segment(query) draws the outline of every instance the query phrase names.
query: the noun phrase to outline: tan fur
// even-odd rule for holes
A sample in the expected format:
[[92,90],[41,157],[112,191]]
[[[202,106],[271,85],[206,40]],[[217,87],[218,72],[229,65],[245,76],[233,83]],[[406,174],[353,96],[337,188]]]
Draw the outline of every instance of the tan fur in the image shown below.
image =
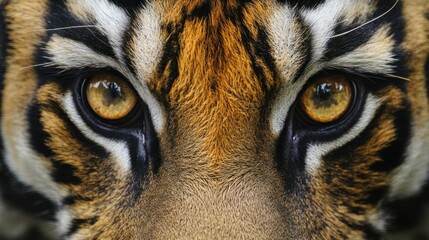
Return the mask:
[[412,102],[412,107],[413,115],[416,115],[415,120],[416,128],[425,127],[429,118],[429,112],[425,110],[429,109],[428,101],[422,99],[426,99],[425,92],[420,90],[426,88],[425,83],[425,71],[424,67],[429,51],[429,21],[428,17],[429,9],[429,2],[424,0],[415,1],[409,0],[404,5],[404,16],[406,20],[405,33],[406,31],[405,39],[403,46],[411,56],[408,65],[411,71],[409,78],[411,80],[409,84],[409,97]]
[[[14,46],[14,51],[10,51],[7,62],[8,66],[4,83],[5,89],[2,104],[3,109],[11,114],[5,115],[2,119],[2,129],[4,135],[13,136],[16,128],[25,128],[26,124],[25,113],[28,105],[32,101],[36,85],[36,79],[34,71],[31,67],[33,64],[32,57],[35,47],[40,40],[40,36],[43,34],[44,24],[43,18],[46,7],[46,1],[38,0],[23,4],[19,1],[12,1],[7,7],[7,13],[12,22],[9,27],[14,33],[10,38],[10,44]],[[27,36],[31,34],[31,39]]]

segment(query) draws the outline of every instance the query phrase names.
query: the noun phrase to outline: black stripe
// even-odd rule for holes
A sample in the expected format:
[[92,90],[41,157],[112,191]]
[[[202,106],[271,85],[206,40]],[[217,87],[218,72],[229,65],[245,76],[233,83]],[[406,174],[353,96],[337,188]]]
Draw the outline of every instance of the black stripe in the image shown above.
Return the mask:
[[76,204],[76,202],[86,202],[91,201],[94,199],[89,197],[80,195],[70,195],[64,198],[63,199],[61,203],[62,205],[69,206]]
[[312,9],[317,7],[325,2],[325,0],[278,0],[278,2],[283,4],[287,4],[293,7],[304,8]]
[[94,217],[82,219],[74,219],[71,221],[71,225],[69,229],[65,235],[65,237],[69,237],[81,228],[85,226],[92,225],[93,225],[98,221],[98,217],[96,216],[94,216]]
[[[328,42],[326,51],[324,55],[326,60],[331,60],[335,58],[346,54],[356,49],[360,46],[368,42],[369,40],[379,28],[374,27],[377,26],[381,23],[378,20],[377,25],[375,22],[369,25],[364,26],[352,31],[349,33],[338,37],[334,37]],[[334,35],[340,34],[348,31],[356,27],[356,25],[348,25],[338,24],[334,30]]]
[[364,227],[363,231],[365,234],[365,239],[368,240],[378,240],[382,238],[381,233],[377,231],[374,227],[369,224],[366,224]]
[[5,164],[0,167],[0,193],[1,199],[11,206],[21,210],[30,215],[36,218],[38,218],[52,221],[55,220],[55,215],[57,210],[57,206],[51,201],[40,193],[36,191],[29,186],[19,181],[9,169]]
[[301,147],[306,146],[302,143],[295,130],[295,123],[293,120],[295,117],[295,108],[293,105],[290,110],[287,118],[285,122],[285,126],[281,133],[281,134],[277,143],[276,156],[277,163],[279,171],[283,174],[286,191],[294,193],[297,195],[301,195],[307,193],[307,181],[305,171],[305,149],[298,149]]
[[[8,1],[3,1],[0,5],[0,102],[3,102],[3,96],[4,82],[6,70],[6,66],[8,43],[8,34],[7,27],[5,19],[5,5],[6,7]],[[4,152],[3,139],[0,139],[0,170],[3,163],[3,154]],[[3,116],[2,111],[3,113],[2,104],[0,104],[0,105],[0,116],[1,118]]]
[[425,211],[426,206],[429,202],[429,183],[426,183],[417,195],[403,199],[385,203],[382,205],[382,209],[386,212],[386,214],[389,218],[387,230],[394,233],[413,229],[423,222],[421,221],[423,220],[427,211]]
[[242,33],[243,39],[242,39],[245,49],[247,52],[250,58],[252,66],[252,68],[257,77],[259,81],[263,91],[266,93],[268,92],[267,79],[267,77],[264,72],[262,66],[258,63],[256,53],[255,55],[255,50],[254,46],[256,40],[252,39],[251,34],[248,28],[243,24],[242,27]]
[[[3,94],[5,74],[6,70],[6,66],[8,43],[8,34],[7,27],[5,19],[5,5],[6,7],[8,1],[3,1],[0,5],[0,102],[3,102]],[[4,145],[3,140],[4,139],[0,138],[0,171],[4,162]],[[0,116],[1,118],[3,116],[2,111],[3,113],[2,104],[0,104],[0,105]],[[1,173],[0,177],[2,177]]]
[[[270,64],[269,69],[272,69],[274,60],[268,58],[267,54],[270,54],[263,51],[271,49],[268,44],[264,46],[259,45],[258,40],[253,37],[251,32],[244,21],[244,11],[248,3],[244,3],[239,7],[232,10],[226,10],[226,13],[229,20],[236,24],[238,24],[241,31],[241,41],[247,53],[251,60],[252,68],[256,75],[264,92],[268,93],[267,77],[264,72],[263,67],[259,64],[258,59],[260,59],[264,62],[266,61]],[[264,37],[264,33],[263,27],[259,26],[257,27],[262,31],[257,34],[263,34],[255,37]],[[262,55],[258,55],[259,52]],[[226,6],[223,7],[226,9]]]
[[206,0],[192,10],[192,11],[187,17],[188,19],[197,18],[207,18],[211,12],[212,7],[212,3],[211,0]]
[[[70,135],[75,139],[80,142],[83,148],[88,148],[87,151],[92,153],[92,155],[96,155],[100,159],[105,159],[108,155],[104,148],[86,138],[69,119],[58,103],[52,101],[43,105],[35,104],[29,106],[28,115],[30,138],[30,143],[34,150],[42,154],[46,157],[50,159],[53,164],[53,170],[51,174],[54,180],[60,183],[69,184],[77,184],[82,181],[75,174],[76,168],[69,164],[62,162],[62,160],[57,158],[55,153],[47,144],[50,140],[50,135],[45,131],[41,121],[41,111],[49,111],[57,115],[58,118],[66,125]],[[86,162],[92,162],[95,164],[98,160],[94,159]]]
[[58,183],[65,184],[76,185],[82,182],[80,178],[74,175],[77,169],[77,168],[70,164],[55,160],[56,159],[51,159],[52,164],[53,168],[52,175],[53,180]]
[[425,80],[426,84],[426,88],[428,99],[429,97],[429,57],[426,57],[425,67],[424,67],[426,82]]
[[[44,39],[47,41],[55,34],[66,38],[81,42],[96,52],[116,59],[116,56],[107,36],[95,27],[88,27],[82,28],[77,28],[58,30],[52,30],[47,32],[47,37]],[[64,28],[76,26],[89,25],[82,22],[75,18],[71,13],[67,11],[67,7],[63,1],[50,1],[49,13],[46,18],[46,28],[51,29]]]
[[108,0],[112,3],[122,8],[127,11],[130,15],[135,15],[135,14],[137,11],[145,6],[146,6],[147,0]]
[[[335,175],[336,173],[331,174],[330,172],[337,168],[349,170],[350,174],[357,163],[352,161],[347,156],[352,155],[353,154],[353,149],[357,148],[369,140],[372,136],[373,129],[377,128],[381,123],[382,114],[385,107],[379,107],[376,114],[364,131],[361,132],[358,136],[341,147],[332,151],[325,156],[325,159],[329,159],[330,161],[325,161],[327,170],[324,177],[326,182],[331,182],[331,177],[338,177]],[[367,176],[373,172],[353,172],[348,179],[342,179],[344,185],[331,184],[332,192],[339,193],[338,196],[353,196],[353,198],[358,199],[356,203],[364,205],[377,205],[386,195],[387,187],[383,186],[374,187],[370,185],[364,185],[368,183],[365,182],[371,175]],[[344,185],[357,188],[366,189],[365,194],[363,194],[358,192],[359,195],[352,195],[356,193],[348,190],[344,190]],[[348,206],[352,213],[354,207]],[[358,214],[363,214],[363,212],[358,212]]]
[[30,143],[35,150],[43,155],[48,158],[52,157],[55,153],[46,145],[50,139],[50,135],[46,133],[41,122],[41,116],[40,114],[43,107],[43,111],[48,111],[53,113],[64,123],[67,128],[70,135],[79,142],[80,142],[82,147],[90,147],[90,152],[97,156],[101,158],[107,158],[108,155],[105,149],[94,142],[85,137],[77,127],[71,121],[60,105],[56,102],[51,101],[48,103],[42,103],[44,105],[34,104],[29,107],[28,116],[29,125],[30,127],[31,139]]
[[49,139],[49,134],[44,131],[43,126],[40,120],[41,118],[41,111],[40,106],[34,104],[29,107],[27,116],[27,120],[29,128],[30,138],[30,144],[35,151],[39,153],[48,158],[53,156],[53,151],[46,144]]
[[[349,33],[336,37],[332,37],[328,43],[325,53],[324,53],[326,60],[330,60],[348,53],[367,43],[376,32],[382,27],[388,24],[390,27],[397,44],[401,43],[403,38],[403,29],[404,25],[402,20],[401,3],[399,3],[396,7],[384,16],[363,26],[362,23],[347,25],[341,23],[342,19],[338,21],[334,30],[334,35],[342,34],[350,30],[355,29]],[[390,0],[388,1],[379,1],[377,4],[377,10],[372,15],[367,18],[367,22],[384,14],[392,7],[395,2],[394,0]]]
[[392,119],[394,120],[395,132],[396,138],[390,145],[379,152],[379,157],[382,159],[371,167],[376,171],[383,171],[388,172],[392,170],[401,165],[404,161],[406,150],[409,143],[410,138],[411,134],[411,127],[412,117],[411,108],[410,103],[403,99],[402,106],[403,108],[397,112],[391,115]]
[[[0,85],[1,91],[3,88],[4,77],[6,66],[6,60],[8,44],[8,33],[6,24],[5,19],[5,10],[6,2],[9,2],[7,1],[6,1],[1,4],[0,5]],[[0,98],[1,100],[1,96],[0,94]]]
[[255,54],[260,57],[263,61],[265,65],[272,73],[276,73],[276,68],[275,61],[271,54],[272,52],[271,46],[270,46],[267,33],[265,29],[261,26],[258,26],[258,32],[257,39],[254,46],[255,50]]
[[[167,25],[162,25],[162,28],[167,31],[168,37],[165,44],[163,48],[163,54],[160,61],[158,65],[158,72],[160,76],[165,72],[168,66],[170,66],[167,79],[167,83],[165,85],[162,90],[162,95],[167,96],[171,89],[175,80],[176,80],[179,75],[178,63],[178,59],[181,51],[179,42],[180,36],[183,30],[186,18],[183,17],[182,20],[174,24],[169,22]],[[182,17],[185,16],[184,10],[182,10]]]

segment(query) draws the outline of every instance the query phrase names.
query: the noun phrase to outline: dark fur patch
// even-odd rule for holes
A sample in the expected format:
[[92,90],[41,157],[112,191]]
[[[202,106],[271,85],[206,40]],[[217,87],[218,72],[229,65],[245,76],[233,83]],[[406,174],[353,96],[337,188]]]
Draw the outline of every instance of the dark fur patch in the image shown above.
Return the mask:
[[[54,34],[70,39],[81,42],[98,53],[117,59],[113,49],[109,42],[109,40],[106,35],[96,28],[91,26],[87,27],[79,27],[79,26],[88,25],[76,19],[70,12],[68,12],[64,2],[60,1],[51,2],[48,16],[46,20],[47,24],[46,29],[53,29],[48,32],[48,36],[52,36]],[[70,28],[68,27],[78,26],[77,28]],[[70,29],[63,29],[68,28]]]
[[[7,1],[1,4],[0,5],[0,88],[3,89],[4,73],[5,75],[6,60],[8,44],[8,33],[5,21],[4,11],[4,7],[5,7]],[[0,94],[0,99],[2,99],[1,96]],[[0,92],[1,95],[1,90]]]
[[388,146],[384,149],[379,152],[379,155],[382,161],[378,162],[373,165],[373,169],[376,171],[383,171],[388,172],[394,169],[399,166],[403,163],[405,157],[404,155],[406,151],[408,144],[411,132],[411,107],[409,103],[404,100],[402,106],[404,108],[397,112],[393,115],[396,135],[396,139]]
[[84,219],[73,219],[71,225],[71,226],[65,236],[69,237],[70,236],[80,229],[80,228],[84,226],[93,225],[98,221],[98,217],[96,216],[93,217]]
[[426,84],[427,95],[429,98],[429,57],[426,58],[425,68],[425,72]]
[[124,9],[129,13],[133,15],[134,13],[145,6],[147,2],[147,0],[108,0],[111,2],[120,7]]
[[394,233],[413,229],[420,223],[426,212],[425,209],[425,205],[429,198],[429,183],[427,183],[422,189],[419,194],[414,196],[403,199],[396,200],[392,202],[388,202],[382,205],[384,210],[385,210],[389,217],[388,225],[387,230]]
[[[327,48],[325,52],[325,57],[327,60],[331,60],[335,58],[346,54],[367,43],[371,38],[382,26],[389,25],[393,34],[395,42],[399,45],[402,41],[403,37],[403,30],[404,24],[402,18],[397,16],[402,16],[402,7],[399,2],[396,7],[388,13],[382,17],[365,25],[358,24],[346,25],[338,23],[334,31],[334,35],[341,34],[353,29],[355,29],[341,36],[331,38],[327,45]],[[386,13],[393,5],[395,1],[379,1],[377,5],[377,10],[367,19],[374,19]],[[398,49],[392,49],[393,53],[401,54]]]
[[[5,19],[5,11],[4,9],[6,5],[7,1],[3,1],[3,2],[0,6],[0,102],[2,102],[3,98],[4,81],[6,68],[7,46],[8,48],[8,33],[6,24]],[[4,166],[4,149],[3,140],[4,139],[0,138],[0,169],[1,171],[3,164]],[[0,118],[3,114],[2,113],[2,104],[0,104]],[[0,173],[0,177],[2,176]]]
[[304,8],[309,8],[309,9],[317,7],[325,2],[325,0],[279,0],[277,1],[283,4],[285,4],[286,3],[293,7]]
[[[171,89],[175,80],[176,80],[179,75],[178,62],[179,55],[181,50],[179,40],[184,27],[185,20],[184,16],[180,22],[174,24],[170,23],[161,27],[167,32],[168,37],[164,46],[163,50],[163,54],[159,63],[158,68],[158,72],[161,77],[168,67],[169,65],[169,71],[165,74],[169,77],[167,77],[167,82],[162,90],[162,95],[167,96]],[[166,99],[162,99],[167,103]],[[182,14],[185,15],[185,13]]]
[[8,168],[6,165],[1,165],[0,170],[0,195],[2,200],[3,200],[11,206],[17,208],[34,217],[52,221],[55,219],[55,215],[57,210],[57,206],[55,204],[40,193],[34,190],[29,186],[28,186],[17,179]]
[[55,181],[59,183],[68,184],[77,184],[81,183],[81,179],[75,175],[76,168],[73,166],[64,162],[51,159],[52,164],[53,162],[53,167],[52,176],[54,180]]
[[260,59],[273,74],[275,72],[274,61],[271,55],[271,48],[268,43],[266,30],[262,26],[258,26],[258,31],[257,36],[253,37],[249,28],[244,20],[244,7],[241,7],[227,13],[227,17],[233,22],[238,25],[241,30],[241,34],[242,38],[241,41],[250,59],[252,66],[253,71],[260,82],[262,88],[265,93],[268,93],[269,88],[267,82],[269,76],[267,76],[263,69],[264,66],[259,61]]
[[189,15],[189,18],[207,18],[209,15],[211,11],[212,5],[211,0],[207,0],[195,8],[193,10]]
[[29,107],[27,115],[27,120],[29,128],[30,136],[30,144],[34,150],[46,157],[50,157],[54,154],[52,150],[46,144],[49,139],[49,135],[43,130],[43,126],[40,121],[41,116],[41,112],[40,105],[34,104]]
[[377,240],[381,239],[381,234],[375,229],[370,225],[368,224],[369,225],[365,225],[363,230],[365,234],[365,239],[370,240]]

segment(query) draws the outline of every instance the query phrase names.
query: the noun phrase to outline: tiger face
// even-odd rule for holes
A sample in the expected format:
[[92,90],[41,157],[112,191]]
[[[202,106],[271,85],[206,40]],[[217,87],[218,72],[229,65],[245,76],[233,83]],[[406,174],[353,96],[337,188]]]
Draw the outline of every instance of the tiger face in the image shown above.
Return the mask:
[[419,226],[424,228],[425,210],[429,192],[429,103],[427,94],[429,2],[425,0],[384,1],[330,0],[306,1],[282,0],[225,1],[193,0],[184,1],[156,0],[147,1],[83,0],[10,0],[1,2],[0,29],[1,126],[3,158],[0,162],[0,211],[4,215],[21,208],[16,226],[23,228],[13,236],[8,217],[0,217],[0,235],[16,237],[29,226],[47,229],[53,238],[76,239],[373,239],[395,237],[414,237],[420,234]]

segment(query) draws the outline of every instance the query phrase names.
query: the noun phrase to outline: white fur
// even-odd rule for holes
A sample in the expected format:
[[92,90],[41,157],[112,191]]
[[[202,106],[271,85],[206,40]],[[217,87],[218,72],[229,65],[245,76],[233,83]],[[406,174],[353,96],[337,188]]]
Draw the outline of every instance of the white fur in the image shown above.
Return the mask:
[[57,225],[58,231],[62,234],[64,234],[68,232],[70,228],[73,217],[72,217],[67,209],[63,207],[60,211],[57,212],[56,217],[57,221]]
[[75,68],[93,67],[96,68],[111,67],[121,72],[128,73],[127,69],[121,64],[117,62],[112,58],[108,56],[97,53],[83,43],[75,41],[71,39],[65,38],[54,34],[51,38],[46,47],[47,51],[51,56],[50,59],[53,65],[64,69]]
[[113,156],[123,171],[128,172],[131,168],[131,161],[128,147],[126,142],[110,139],[99,135],[90,129],[87,125],[82,119],[76,108],[71,92],[67,92],[65,96],[62,104],[70,119],[83,134],[89,139],[97,143],[101,146]]
[[369,222],[378,232],[383,233],[386,231],[386,227],[388,226],[389,214],[386,212],[382,210],[376,209],[370,214],[369,214],[368,218]]
[[394,43],[393,39],[390,36],[388,27],[382,27],[375,33],[367,43],[348,53],[342,56],[336,58],[329,62],[330,66],[338,68],[352,67],[354,70],[359,71],[370,72],[376,74],[381,74],[383,75],[392,73],[393,65],[392,65],[396,60],[393,53],[390,51],[393,49]]
[[[31,146],[28,142],[30,138],[28,132],[28,126],[23,122],[16,120],[15,124],[21,126],[14,126],[14,134],[3,138],[4,140],[4,148],[5,163],[20,181],[36,190],[44,195],[55,203],[60,203],[61,199],[60,191],[57,186],[57,185],[52,179],[50,175],[50,171],[43,162],[47,161],[43,159],[36,152],[32,150]],[[5,135],[5,129],[2,127],[2,134]]]
[[373,118],[374,115],[379,106],[379,103],[375,97],[371,95],[368,95],[364,109],[361,116],[358,121],[348,132],[344,134],[339,138],[334,140],[335,141],[320,143],[316,143],[310,144],[307,151],[306,160],[306,168],[308,172],[312,174],[316,174],[321,162],[322,157],[333,150],[342,146],[349,142],[359,135],[367,126]]
[[92,19],[95,21],[97,27],[108,37],[109,41],[112,46],[117,57],[123,62],[123,55],[122,51],[123,39],[124,34],[127,29],[130,22],[129,16],[125,10],[111,3],[107,0],[69,0],[68,4],[70,11],[79,13],[74,16],[82,16],[86,18],[85,20]]
[[390,189],[389,196],[391,199],[404,198],[409,197],[419,192],[423,185],[428,182],[429,162],[429,123],[427,122],[419,126],[416,124],[413,125],[411,131],[411,137],[405,156],[405,160],[397,170],[395,170],[392,182]]
[[[145,8],[136,16],[138,18],[137,25],[137,30],[139,33],[134,40],[131,45],[134,52],[134,62],[136,66],[138,78],[148,81],[152,78],[155,68],[154,68],[160,60],[164,44],[162,40],[160,23],[161,21],[161,17],[152,4],[147,4]],[[136,84],[136,89],[144,96],[146,96],[145,101],[150,108],[151,112],[152,120],[154,127],[157,132],[161,131],[164,121],[163,111],[158,101],[153,97],[146,84]]]
[[297,22],[296,17],[292,9],[287,6],[289,5],[278,5],[273,11],[273,13],[268,22],[268,28],[270,36],[270,43],[272,47],[272,54],[281,75],[285,80],[278,93],[274,102],[270,125],[273,132],[278,135],[283,128],[287,113],[304,83],[300,80],[297,84],[293,85],[291,81],[295,76],[304,58],[303,53],[297,51],[302,43],[302,37],[300,33],[302,30]]
[[326,2],[315,9],[306,10],[301,13],[303,17],[305,22],[309,25],[312,33],[313,43],[313,61],[317,61],[323,57],[323,52],[325,51],[327,43],[330,39],[334,32],[336,22],[343,12],[348,9],[353,9],[352,1],[342,0],[332,0]]

